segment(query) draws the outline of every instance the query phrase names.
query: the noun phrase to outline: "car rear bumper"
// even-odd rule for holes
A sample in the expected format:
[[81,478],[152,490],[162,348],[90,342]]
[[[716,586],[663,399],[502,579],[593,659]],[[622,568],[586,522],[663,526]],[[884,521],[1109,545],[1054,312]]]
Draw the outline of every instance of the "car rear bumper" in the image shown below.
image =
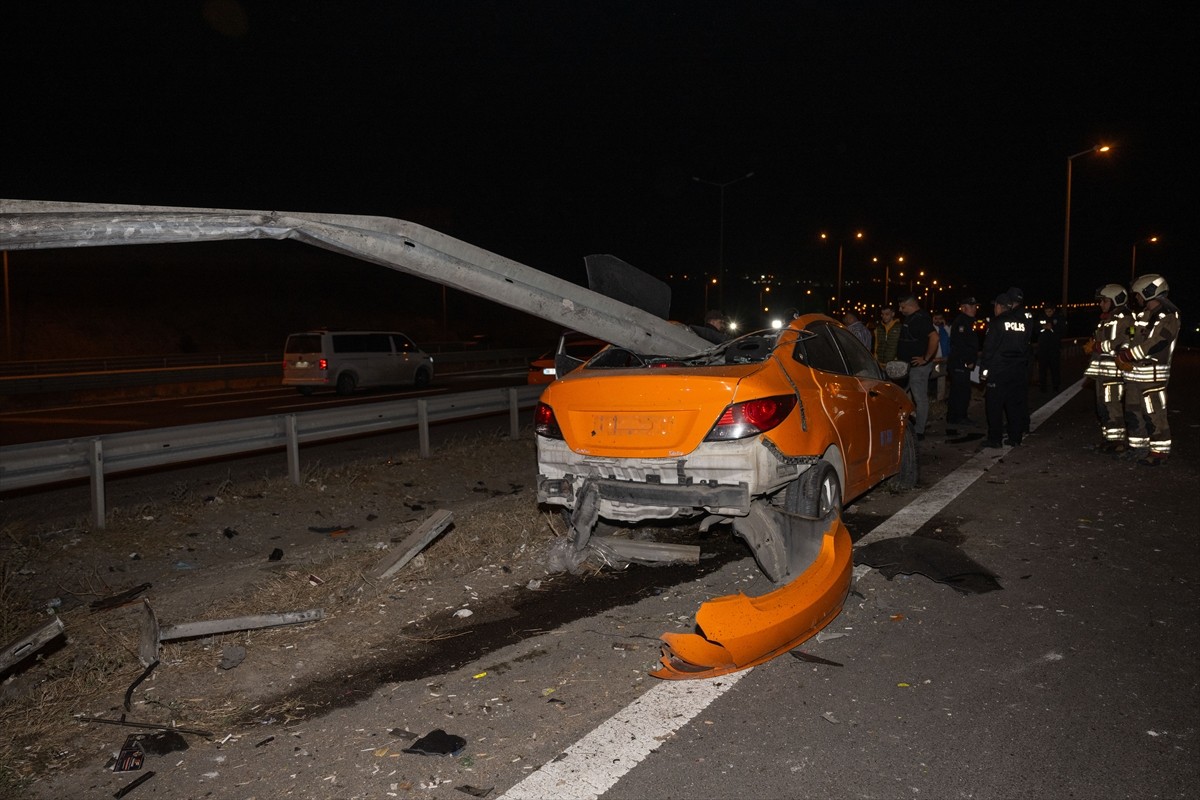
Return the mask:
[[599,516],[618,522],[693,516],[703,512],[727,516],[747,516],[753,499],[774,492],[797,478],[808,467],[803,459],[787,459],[759,436],[736,441],[705,443],[686,456],[673,458],[626,458],[594,457],[576,453],[561,440],[537,437],[539,467],[538,499],[541,503],[573,508],[586,480],[593,482],[599,495]]

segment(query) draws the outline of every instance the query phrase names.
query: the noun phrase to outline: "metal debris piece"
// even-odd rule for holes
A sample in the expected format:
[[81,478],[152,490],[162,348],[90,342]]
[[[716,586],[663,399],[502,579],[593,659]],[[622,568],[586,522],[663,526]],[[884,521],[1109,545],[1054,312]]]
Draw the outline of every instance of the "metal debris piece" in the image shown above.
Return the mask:
[[113,797],[118,799],[123,797],[127,794],[153,777],[156,773],[153,771],[148,771],[126,786],[114,793]]
[[143,599],[143,616],[139,650],[139,658],[145,667],[158,660],[160,648],[163,641],[209,636],[216,634],[305,623],[322,619],[324,615],[324,609],[312,609],[303,611],[253,615],[229,619],[192,622],[161,628],[154,612],[148,601]]
[[156,660],[149,664],[146,668],[131,684],[128,688],[124,696],[124,708],[127,712],[131,711],[131,704],[132,694],[136,687],[146,679],[154,670],[158,665],[160,661]]
[[100,611],[108,610],[132,603],[141,593],[153,587],[151,583],[144,583],[133,588],[121,593],[113,595],[93,601],[89,606],[91,613],[96,613]]
[[799,660],[811,663],[840,667],[844,665],[843,664],[830,660],[805,652],[797,650],[792,650],[791,655]]
[[494,789],[494,787],[483,789],[469,785],[464,785],[455,787],[457,791],[466,793],[475,797],[484,798],[488,796]]
[[18,663],[31,654],[39,650],[63,632],[64,626],[62,619],[56,616],[49,621],[5,645],[4,649],[0,654],[0,674]]
[[143,723],[126,720],[115,720],[103,718],[86,716],[77,716],[76,719],[82,722],[93,722],[134,728],[164,731],[173,731],[213,739],[214,733],[205,730],[184,728],[170,725],[150,723]]
[[378,580],[388,578],[404,566],[435,538],[453,523],[453,513],[447,510],[438,510],[429,516],[398,548],[376,564],[369,574],[371,578]]
[[622,561],[647,564],[682,563],[698,566],[700,558],[700,547],[696,545],[673,544],[608,536],[592,535],[589,540],[588,545],[604,553],[605,548]]
[[406,753],[425,755],[457,756],[466,747],[466,740],[460,736],[448,734],[443,729],[435,729],[419,739],[402,751]]

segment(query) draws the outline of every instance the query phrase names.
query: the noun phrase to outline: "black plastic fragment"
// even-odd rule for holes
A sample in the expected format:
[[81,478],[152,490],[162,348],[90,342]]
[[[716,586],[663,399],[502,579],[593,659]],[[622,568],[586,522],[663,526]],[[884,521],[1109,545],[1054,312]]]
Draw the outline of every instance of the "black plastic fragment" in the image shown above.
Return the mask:
[[402,751],[406,753],[425,755],[453,756],[459,754],[465,748],[466,740],[459,736],[448,734],[443,729],[435,729],[419,739]]

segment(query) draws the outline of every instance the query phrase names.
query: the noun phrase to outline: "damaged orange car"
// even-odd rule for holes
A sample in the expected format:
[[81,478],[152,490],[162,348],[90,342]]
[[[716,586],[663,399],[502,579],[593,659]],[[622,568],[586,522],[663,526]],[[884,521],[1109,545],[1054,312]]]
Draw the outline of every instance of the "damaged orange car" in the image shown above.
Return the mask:
[[909,422],[913,404],[904,391],[886,377],[870,352],[843,326],[825,315],[806,315],[782,329],[751,333],[690,357],[665,357],[612,346],[547,387],[536,410],[539,502],[565,509],[578,551],[585,547],[598,521],[633,523],[649,520],[697,519],[702,529],[724,523],[748,543],[761,569],[779,588],[758,598],[735,594],[705,603],[697,613],[695,634],[665,634],[659,678],[714,676],[765,662],[812,636],[839,613],[850,584],[851,541],[839,517],[842,505],[890,477],[906,488],[917,481],[916,442]]

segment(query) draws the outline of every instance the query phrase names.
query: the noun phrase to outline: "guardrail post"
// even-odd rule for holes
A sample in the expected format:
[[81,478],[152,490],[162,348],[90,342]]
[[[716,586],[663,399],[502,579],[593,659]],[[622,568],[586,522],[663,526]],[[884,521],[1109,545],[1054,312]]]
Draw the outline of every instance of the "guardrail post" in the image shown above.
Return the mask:
[[104,529],[106,525],[105,489],[103,467],[103,447],[102,442],[99,438],[91,439],[91,446],[88,452],[88,457],[92,503],[93,523],[97,529]]
[[288,414],[285,420],[287,443],[286,447],[287,453],[289,478],[293,484],[299,486],[301,482],[301,477],[299,461],[299,450],[297,418],[295,414]]
[[516,440],[519,436],[519,416],[518,393],[516,388],[511,387],[507,389],[509,405],[510,429],[510,438]]
[[427,399],[420,398],[416,400],[417,409],[419,440],[419,454],[421,458],[429,458],[431,454],[430,451],[429,432],[428,403]]

